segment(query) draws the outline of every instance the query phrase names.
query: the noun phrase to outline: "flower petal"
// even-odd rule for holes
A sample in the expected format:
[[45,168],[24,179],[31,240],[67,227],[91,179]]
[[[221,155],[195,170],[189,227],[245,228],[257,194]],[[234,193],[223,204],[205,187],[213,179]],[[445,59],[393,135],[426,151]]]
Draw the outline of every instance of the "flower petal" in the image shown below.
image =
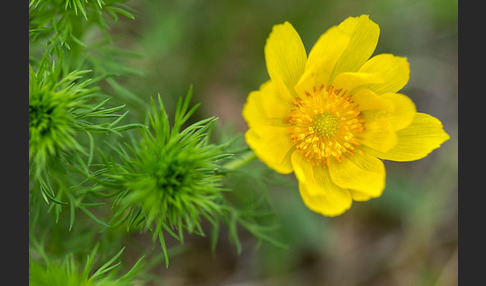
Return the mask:
[[378,25],[369,19],[369,15],[362,15],[358,17],[349,17],[338,26],[342,31],[349,35],[350,39],[348,46],[342,54],[334,69],[331,79],[343,72],[357,72],[363,64],[370,58],[376,47],[378,41],[380,30]]
[[292,172],[292,167],[290,159],[290,154],[292,153],[294,144],[290,138],[288,128],[284,121],[291,107],[289,102],[282,99],[281,94],[277,89],[275,84],[272,81],[268,81],[261,85],[259,90],[250,93],[243,109],[242,114],[250,129],[245,134],[245,138],[247,143],[255,153],[259,159],[277,172],[286,174]]
[[374,149],[382,152],[386,152],[396,145],[397,141],[397,137],[396,132],[393,128],[391,123],[389,119],[389,113],[381,110],[373,110],[371,111],[366,111],[362,112],[364,120],[364,131],[359,134],[358,142]]
[[318,88],[322,85],[327,86],[329,78],[333,70],[336,63],[339,59],[349,43],[350,37],[336,26],[334,26],[321,35],[311,50],[307,61],[304,74],[299,81],[296,87],[296,89],[301,95],[306,88],[309,92],[314,86]]
[[285,23],[273,26],[272,31],[267,39],[264,51],[268,74],[273,81],[280,78],[291,91],[293,88],[303,73],[305,68],[307,57],[305,49],[300,37],[294,28],[289,22],[285,22]]
[[390,54],[381,54],[373,57],[366,62],[359,70],[360,73],[366,73],[378,75],[383,79],[382,83],[373,84],[366,87],[378,94],[389,93],[395,93],[404,87],[407,83],[409,79],[409,72],[410,74],[409,64],[406,58],[394,56]]
[[279,173],[286,174],[291,173],[293,170],[291,160],[291,156],[295,149],[293,143],[288,134],[288,128],[261,125],[258,129],[254,128],[250,128],[245,134],[245,138],[247,143],[261,161],[274,170]]
[[415,105],[411,99],[407,96],[402,94],[396,93],[388,93],[380,95],[380,97],[394,103],[393,111],[389,114],[388,118],[393,127],[394,130],[399,130],[404,128],[411,124],[414,118],[416,113],[416,109]]
[[243,108],[242,114],[250,128],[259,126],[260,125],[267,125],[283,127],[284,120],[288,115],[291,108],[291,104],[282,98],[281,93],[277,91],[274,82],[268,81],[261,85],[259,91],[251,91]]
[[372,84],[377,84],[383,82],[383,78],[378,74],[365,73],[353,72],[344,72],[337,75],[332,83],[333,86],[337,89],[341,89],[345,90],[349,94],[355,94],[354,90],[361,87],[365,87]]
[[301,153],[299,152],[294,152],[291,159],[292,161],[292,165],[296,176],[299,181],[305,183],[309,175],[309,174],[313,174],[313,167],[311,163],[305,159]]
[[300,173],[297,177],[299,181],[299,188],[302,199],[308,208],[316,212],[326,216],[336,216],[342,214],[351,207],[352,201],[351,195],[349,191],[339,187],[331,181],[328,170],[325,168],[318,166],[312,166],[309,162],[300,160],[302,156],[298,152],[294,152],[292,161],[295,168],[301,170],[306,170],[306,173]]
[[397,161],[411,161],[423,158],[443,143],[449,139],[449,135],[443,130],[442,123],[436,118],[427,114],[421,113],[416,113],[412,123],[405,128],[397,131],[398,138],[398,142],[392,149],[385,153],[371,150],[369,151],[381,159]]
[[356,201],[367,201],[371,199],[372,197],[368,194],[358,191],[354,190],[350,190],[350,194],[351,194],[353,200]]
[[394,103],[386,98],[377,95],[373,92],[367,89],[363,89],[352,95],[353,100],[358,106],[361,112],[369,110],[382,110],[390,112],[394,111],[395,107]]
[[343,159],[342,162],[333,162],[329,166],[330,175],[333,182],[342,188],[357,190],[367,194],[372,197],[376,197],[380,196],[385,187],[385,170],[383,162],[375,157],[362,151],[359,148],[355,153],[348,157]]

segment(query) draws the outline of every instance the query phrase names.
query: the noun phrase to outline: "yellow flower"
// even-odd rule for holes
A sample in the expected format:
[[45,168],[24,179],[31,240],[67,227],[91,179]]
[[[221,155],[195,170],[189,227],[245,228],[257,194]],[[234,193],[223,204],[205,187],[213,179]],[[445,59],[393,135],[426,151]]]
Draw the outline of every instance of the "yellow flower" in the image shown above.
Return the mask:
[[406,58],[381,53],[370,58],[376,47],[379,35],[379,27],[366,15],[348,18],[340,24],[331,28],[320,37],[307,56],[300,37],[291,24],[287,22],[274,26],[267,40],[264,51],[267,69],[270,80],[261,85],[259,90],[251,92],[243,109],[243,115],[249,127],[244,138],[260,160],[279,173],[286,174],[294,172],[299,182],[299,189],[303,200],[309,209],[327,216],[337,216],[349,209],[353,201],[364,201],[381,196],[385,186],[385,168],[382,160],[409,161],[421,159],[449,139],[439,120],[427,114],[417,112],[414,104],[410,98],[397,92],[409,81],[409,65]]

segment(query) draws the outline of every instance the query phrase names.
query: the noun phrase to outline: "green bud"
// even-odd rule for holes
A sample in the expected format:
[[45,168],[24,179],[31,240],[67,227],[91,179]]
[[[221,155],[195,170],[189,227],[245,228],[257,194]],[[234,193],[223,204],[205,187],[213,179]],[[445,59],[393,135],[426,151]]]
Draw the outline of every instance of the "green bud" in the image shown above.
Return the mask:
[[[124,107],[123,105],[110,108],[104,108],[108,100],[98,92],[98,88],[92,84],[96,81],[86,77],[90,70],[75,70],[64,75],[60,59],[56,62],[51,60],[45,55],[38,65],[36,72],[30,65],[29,90],[29,179],[31,189],[40,189],[46,201],[53,201],[60,204],[63,191],[73,192],[73,186],[80,183],[72,180],[75,176],[65,176],[65,174],[81,171],[85,177],[88,167],[92,161],[95,145],[94,133],[118,134],[122,131],[138,126],[134,124],[118,126],[127,113],[118,114]],[[69,201],[75,201],[74,196]],[[53,193],[56,189],[58,194]]]
[[90,71],[73,71],[63,78],[61,75],[61,69],[51,62],[45,57],[40,64],[36,72],[30,65],[29,90],[29,157],[30,169],[37,177],[46,165],[49,158],[61,156],[64,151],[74,150],[81,152],[86,152],[75,138],[78,127],[77,121],[80,120],[78,114],[80,110],[85,109],[85,103],[94,90],[87,87],[89,84],[89,80],[79,82],[83,75]]
[[196,234],[203,234],[200,222],[203,217],[210,221],[221,212],[223,202],[219,161],[229,155],[225,153],[222,145],[209,144],[208,136],[216,118],[209,118],[195,123],[182,130],[183,125],[195,111],[197,106],[188,110],[192,89],[184,100],[180,99],[176,108],[174,122],[171,129],[166,111],[159,95],[157,106],[152,100],[152,112],[149,116],[150,127],[141,131],[141,139],[129,147],[131,154],[121,150],[117,154],[124,154],[121,164],[107,163],[103,179],[100,183],[121,189],[117,200],[115,217],[122,221],[128,221],[128,228],[140,227],[152,232],[154,241],[158,236],[168,264],[168,258],[162,231],[166,231],[180,241],[183,241],[183,231]]

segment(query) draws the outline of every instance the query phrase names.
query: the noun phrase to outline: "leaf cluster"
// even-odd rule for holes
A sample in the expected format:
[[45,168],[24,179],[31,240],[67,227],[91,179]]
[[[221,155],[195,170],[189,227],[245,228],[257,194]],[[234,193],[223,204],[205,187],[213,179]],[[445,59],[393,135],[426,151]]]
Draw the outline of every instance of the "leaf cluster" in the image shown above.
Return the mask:
[[127,0],[30,0],[29,5],[29,41],[45,42],[47,46],[57,46],[64,47],[70,50],[74,44],[85,46],[81,38],[84,30],[95,24],[104,34],[107,39],[111,39],[108,31],[109,25],[104,15],[110,15],[114,21],[118,20],[118,15],[122,15],[131,19],[135,19],[129,7],[123,4]]
[[125,223],[128,229],[150,230],[155,241],[158,237],[168,264],[168,256],[164,236],[164,230],[182,243],[185,232],[204,235],[201,225],[202,216],[210,222],[214,222],[214,217],[221,213],[224,190],[221,185],[221,174],[219,161],[231,155],[224,152],[224,145],[209,144],[209,134],[216,119],[208,118],[183,127],[199,105],[189,108],[189,103],[192,96],[192,88],[184,99],[180,98],[176,107],[173,123],[171,127],[167,112],[159,95],[157,104],[152,100],[152,112],[148,114],[149,127],[140,130],[140,139],[131,144],[119,145],[115,151],[119,155],[120,163],[104,158],[104,167],[97,171],[94,180],[105,189],[111,190],[114,197],[114,213],[111,225],[116,226]]
[[[139,96],[118,82],[119,76],[137,73],[125,67],[114,57],[131,55],[112,48],[106,14],[115,22],[120,14],[134,19],[122,0],[30,0],[29,5],[29,165],[30,283],[36,285],[80,285],[131,285],[134,277],[144,265],[140,260],[119,279],[115,261],[121,257],[124,248],[95,271],[91,270],[97,256],[105,257],[112,251],[108,244],[125,245],[125,236],[119,234],[119,229],[125,229],[125,233],[136,231],[151,233],[153,242],[158,240],[166,266],[170,260],[165,236],[169,235],[183,245],[185,234],[206,236],[205,221],[211,226],[211,243],[214,251],[221,224],[227,227],[230,241],[241,251],[237,228],[242,227],[262,240],[278,244],[269,234],[272,228],[272,221],[267,227],[260,224],[272,213],[265,211],[266,196],[258,196],[253,188],[245,193],[256,193],[257,201],[227,196],[238,188],[228,183],[237,170],[245,165],[238,156],[248,151],[247,146],[228,152],[232,139],[225,139],[215,144],[209,138],[218,120],[214,117],[206,118],[195,122],[191,121],[199,105],[190,106],[192,86],[184,98],[178,98],[172,121],[160,95],[151,102],[149,111]],[[147,114],[145,123],[125,123],[132,103]],[[105,38],[95,44],[87,39],[86,34],[91,28],[98,28]],[[87,250],[78,248],[82,239],[89,241],[100,239],[96,245],[86,244],[93,250],[86,256]],[[55,247],[61,237],[66,237],[62,247]],[[79,268],[82,257],[87,257],[84,269]],[[44,243],[37,243],[38,237],[46,237]],[[118,100],[129,103],[110,105]],[[256,189],[265,187],[258,183]],[[73,250],[68,252],[70,242]]]
[[[45,253],[43,246],[34,239],[34,247],[31,248],[29,255],[29,285],[38,286],[50,285],[55,286],[122,286],[133,285],[134,280],[142,270],[145,264],[144,257],[141,257],[126,273],[116,278],[118,267],[122,262],[115,263],[121,256],[124,250],[124,247],[110,259],[94,271],[93,267],[97,259],[99,244],[96,244],[89,254],[87,254],[84,267],[80,266],[71,253],[57,259],[54,259]],[[33,259],[36,255],[41,259]]]

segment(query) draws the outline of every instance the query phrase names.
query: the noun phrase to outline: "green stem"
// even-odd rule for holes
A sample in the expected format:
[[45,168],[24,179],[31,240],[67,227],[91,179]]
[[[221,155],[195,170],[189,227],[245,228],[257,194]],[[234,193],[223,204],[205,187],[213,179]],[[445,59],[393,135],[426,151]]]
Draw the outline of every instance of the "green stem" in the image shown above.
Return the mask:
[[231,161],[224,165],[224,168],[232,170],[235,170],[241,168],[246,165],[252,161],[257,158],[255,153],[251,150],[250,150],[245,153],[239,158],[236,158],[232,161]]

